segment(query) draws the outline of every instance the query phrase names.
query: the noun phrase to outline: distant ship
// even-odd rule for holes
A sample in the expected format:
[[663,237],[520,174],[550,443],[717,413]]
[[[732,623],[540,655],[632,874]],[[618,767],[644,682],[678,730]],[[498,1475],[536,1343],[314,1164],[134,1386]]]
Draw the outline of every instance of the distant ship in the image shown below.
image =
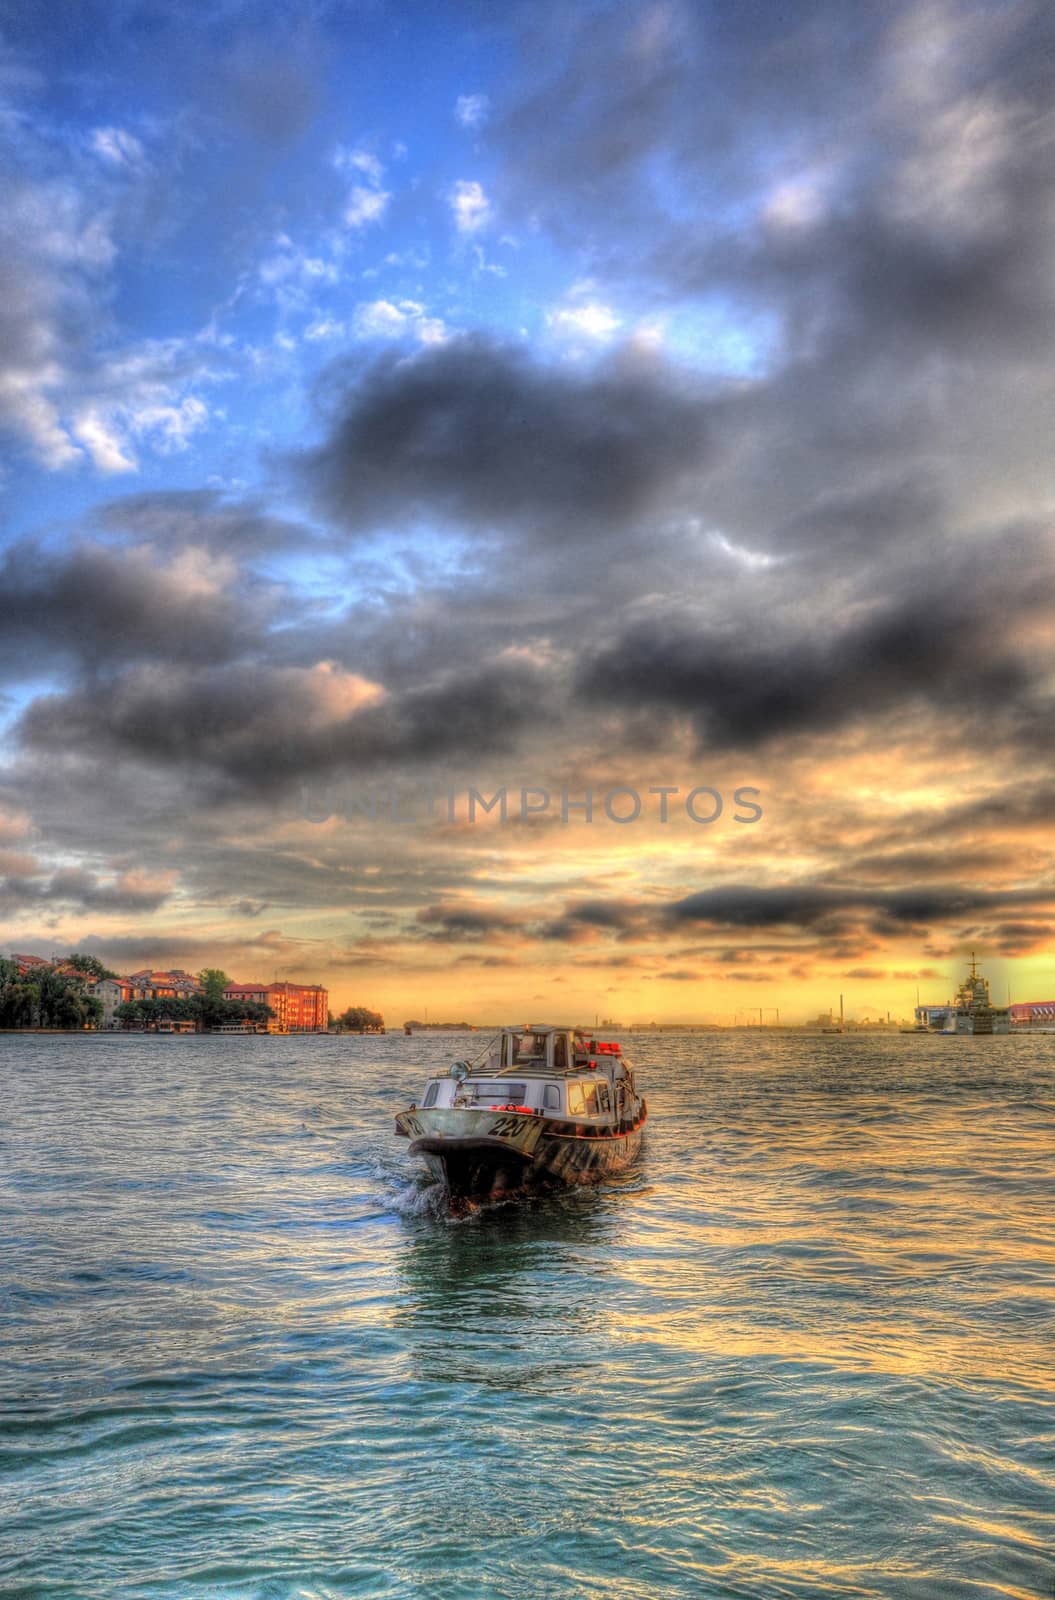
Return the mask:
[[969,973],[960,986],[953,1002],[942,1005],[917,1005],[915,1012],[916,1025],[914,1031],[918,1033],[957,1034],[1006,1034],[1011,1032],[1009,1007],[993,1007],[990,997],[988,982],[978,971],[973,951]]

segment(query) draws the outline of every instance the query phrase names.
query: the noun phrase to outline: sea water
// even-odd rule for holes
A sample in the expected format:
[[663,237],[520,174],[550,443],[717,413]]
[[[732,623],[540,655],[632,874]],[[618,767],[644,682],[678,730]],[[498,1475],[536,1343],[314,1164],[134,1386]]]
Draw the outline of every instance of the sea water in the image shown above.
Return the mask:
[[316,1600],[706,1600],[712,1597],[884,1596],[894,1600],[1051,1596],[1055,1560],[1055,1039],[728,1035],[644,1035],[626,1040],[650,1103],[644,1150],[632,1169],[604,1186],[511,1203],[453,1221],[393,1130],[392,1113],[419,1095],[428,1071],[484,1043],[483,1036],[240,1038],[6,1036],[0,1040],[0,1595]]

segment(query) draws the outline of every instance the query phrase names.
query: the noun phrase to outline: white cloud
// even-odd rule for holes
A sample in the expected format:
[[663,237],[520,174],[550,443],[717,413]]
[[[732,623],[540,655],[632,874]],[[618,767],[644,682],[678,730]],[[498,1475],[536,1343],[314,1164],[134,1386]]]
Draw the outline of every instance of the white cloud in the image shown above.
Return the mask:
[[768,553],[753,551],[730,540],[718,530],[711,530],[710,537],[722,552],[741,565],[750,570],[764,569],[777,564],[778,558]]
[[611,337],[622,325],[621,319],[608,307],[595,301],[579,306],[562,308],[547,315],[547,322],[550,327],[561,333],[601,340]]
[[373,186],[379,187],[383,179],[384,169],[379,159],[371,152],[362,148],[350,148],[343,146],[338,146],[334,154],[333,163],[337,170],[346,175],[362,174]]
[[4,262],[3,295],[0,304],[0,426],[22,440],[46,469],[61,470],[85,459],[83,449],[72,437],[65,417],[71,391],[84,386],[82,349],[73,350],[90,337],[99,298],[97,284],[116,255],[105,208],[71,183],[55,181],[44,183],[8,183],[0,211],[0,261]]
[[487,94],[458,95],[454,110],[455,118],[461,126],[470,129],[476,129],[482,126],[489,116],[490,102]]
[[354,320],[355,331],[361,337],[398,337],[406,330],[407,316],[395,305],[383,298],[372,302],[360,304],[356,310]]
[[127,452],[127,441],[122,440],[113,421],[105,417],[98,408],[90,406],[82,409],[77,415],[73,424],[73,434],[87,450],[97,470],[107,475],[113,475],[136,471],[139,464],[135,456]]
[[384,265],[407,268],[417,271],[423,271],[427,269],[430,263],[430,252],[428,247],[409,249],[402,252],[389,252],[384,258]]
[[206,425],[210,414],[207,406],[197,396],[189,395],[176,403],[148,403],[128,408],[127,414],[129,431],[137,437],[148,439],[154,449],[164,455],[179,453],[188,448],[190,439]]
[[473,250],[476,261],[476,269],[477,273],[489,274],[501,279],[508,276],[507,269],[500,264],[488,260],[481,245],[474,243]]
[[448,338],[448,331],[442,319],[426,317],[422,317],[415,322],[414,329],[416,335],[421,342],[429,345],[442,343]]
[[147,392],[124,403],[89,403],[78,410],[72,422],[72,433],[88,453],[97,470],[107,476],[137,471],[140,465],[132,441],[142,441],[160,455],[178,454],[187,449],[192,436],[205,426],[209,418],[208,407],[192,394],[177,400],[167,399],[160,388],[153,397]]
[[824,196],[820,185],[811,178],[800,177],[782,182],[769,194],[764,207],[763,216],[766,222],[779,228],[791,229],[811,226],[820,220],[825,210]]
[[304,331],[304,338],[310,342],[318,342],[343,336],[347,329],[343,322],[326,317],[322,317],[307,326]]
[[287,289],[298,285],[304,288],[310,288],[322,283],[334,285],[339,277],[337,266],[318,257],[311,256],[294,245],[287,235],[278,235],[274,252],[263,260],[257,270],[261,281],[270,287],[284,285]]
[[666,338],[666,320],[657,316],[641,320],[634,328],[632,336],[632,343],[642,351],[655,351],[661,348]]
[[[44,468],[55,471],[86,464],[107,475],[137,471],[137,443],[164,454],[182,450],[210,417],[196,389],[225,375],[226,359],[197,339],[146,340],[122,347],[101,344],[110,298],[110,273],[117,256],[111,208],[111,177],[80,163],[77,182],[60,179],[41,181],[6,173],[0,217],[0,282],[0,429],[19,440]],[[99,127],[89,134],[90,148],[109,166],[127,166],[142,158],[142,147],[133,136],[116,127]]]
[[490,203],[480,183],[474,180],[458,180],[450,191],[449,200],[457,228],[461,232],[467,234],[475,233],[487,225],[491,219]]
[[347,226],[359,228],[381,220],[391,195],[387,192],[355,185],[350,192],[344,214],[344,220]]
[[354,331],[359,338],[398,338],[410,334],[425,344],[442,343],[448,335],[446,327],[441,319],[429,316],[421,303],[405,299],[396,303],[383,299],[371,302],[361,303],[356,309],[354,320]]
[[0,372],[0,423],[23,438],[39,461],[50,470],[61,470],[82,460],[82,452],[72,441],[62,423],[60,413],[47,391],[61,381],[62,375],[55,366],[46,365],[34,371],[16,371]]
[[361,228],[381,220],[391,195],[381,187],[384,179],[384,167],[376,155],[367,149],[338,146],[333,157],[333,165],[338,171],[354,180],[349,192],[343,216],[347,227]]
[[145,153],[142,145],[137,138],[123,129],[114,127],[100,127],[93,129],[90,138],[91,148],[102,159],[115,166],[128,168],[142,165],[145,159]]

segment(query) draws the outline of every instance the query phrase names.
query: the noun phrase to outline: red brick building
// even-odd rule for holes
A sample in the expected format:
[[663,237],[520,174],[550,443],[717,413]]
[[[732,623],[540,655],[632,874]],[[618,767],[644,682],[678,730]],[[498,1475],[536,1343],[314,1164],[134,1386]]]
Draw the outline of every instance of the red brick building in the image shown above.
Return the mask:
[[328,992],[320,986],[299,985],[286,982],[274,982],[270,984],[231,984],[224,990],[225,998],[229,999],[254,1001],[269,1005],[275,1014],[268,1024],[268,1032],[325,1032],[328,1025]]
[[1009,1006],[1011,1026],[1017,1028],[1046,1025],[1050,1027],[1055,1024],[1055,1001],[1050,1001],[1016,1003]]

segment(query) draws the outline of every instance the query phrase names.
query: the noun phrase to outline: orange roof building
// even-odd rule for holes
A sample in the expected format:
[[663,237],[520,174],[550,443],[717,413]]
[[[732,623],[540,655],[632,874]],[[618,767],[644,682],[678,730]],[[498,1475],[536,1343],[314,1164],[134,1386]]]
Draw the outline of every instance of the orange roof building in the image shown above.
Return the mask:
[[274,982],[270,984],[249,983],[228,985],[224,992],[226,999],[247,1000],[269,1005],[275,1014],[268,1024],[268,1031],[276,1033],[309,1032],[326,1032],[328,1025],[328,990],[316,985],[301,985],[285,982]]

